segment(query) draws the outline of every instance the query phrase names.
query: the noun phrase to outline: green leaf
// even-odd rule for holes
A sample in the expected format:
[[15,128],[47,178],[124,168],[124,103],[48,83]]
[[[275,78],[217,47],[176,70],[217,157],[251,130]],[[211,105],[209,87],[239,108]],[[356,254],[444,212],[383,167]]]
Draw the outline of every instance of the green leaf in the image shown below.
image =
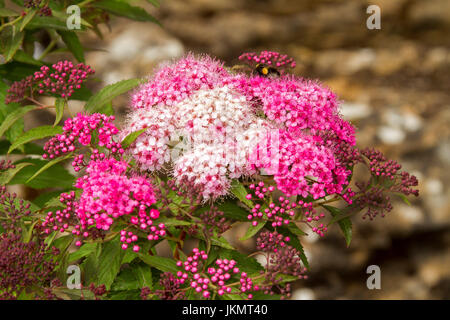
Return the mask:
[[[352,239],[352,223],[350,217],[346,217],[339,220],[338,223],[346,241],[347,247],[349,247]],[[326,205],[322,205],[322,207],[329,211],[332,216],[334,217],[342,215],[341,211],[337,208],[330,206]]]
[[121,145],[123,149],[125,149],[129,147],[139,136],[147,130],[147,128],[145,128],[138,131],[133,132],[129,134],[122,140]]
[[89,256],[91,253],[96,251],[99,244],[97,243],[85,243],[76,251],[69,254],[68,262],[73,262],[82,258]]
[[411,206],[411,204],[407,197],[408,196],[403,195],[405,194],[399,193],[393,193],[396,195],[401,198],[404,203],[410,206]]
[[98,284],[104,284],[109,291],[111,285],[119,272],[122,259],[125,251],[121,248],[119,239],[118,237],[111,241],[104,243],[101,253],[98,260]]
[[158,223],[165,223],[163,224],[167,227],[172,226],[183,226],[192,225],[192,222],[181,220],[180,220],[173,218],[162,217],[157,220]]
[[100,113],[104,114],[109,116],[114,115],[114,109],[112,105],[112,102],[108,102],[100,108],[99,108],[97,112]]
[[39,69],[38,66],[20,62],[14,60],[10,62],[5,64],[0,64],[0,77],[12,81],[19,81],[24,78],[31,74]]
[[247,230],[244,236],[239,239],[240,240],[242,241],[247,240],[251,238],[259,231],[265,226],[265,222],[261,221],[263,222],[259,222],[256,226],[250,225],[250,226]]
[[247,215],[248,217],[249,212],[243,208],[238,205],[237,205],[235,201],[227,201],[223,203],[218,205],[218,209],[223,212],[224,212],[225,217],[229,218],[234,220],[247,222],[248,220]]
[[85,62],[84,53],[82,45],[75,31],[67,31],[59,30],[57,31],[68,48],[79,62]]
[[146,1],[150,3],[157,8],[161,7],[160,6],[159,2],[156,0],[148,0]]
[[26,113],[36,108],[34,107],[36,106],[25,106],[20,108],[19,108],[8,114],[0,126],[0,137],[18,120],[22,118]]
[[65,99],[61,98],[57,98],[55,102],[55,106],[56,116],[55,121],[53,126],[55,126],[59,123],[63,116],[65,107],[66,107],[67,103]]
[[101,253],[102,249],[102,245],[98,245],[95,250],[88,255],[86,259],[85,258],[81,265],[84,275],[84,279],[85,283],[96,283],[98,278],[98,271],[99,257]]
[[287,243],[298,250],[300,258],[307,269],[309,269],[309,263],[303,248],[298,237],[294,234],[288,229],[284,227],[278,227],[277,230],[279,233],[284,235],[290,237],[290,241]]
[[70,153],[63,157],[56,158],[48,162],[32,175],[26,182],[27,183],[28,183],[43,172],[54,165],[67,159],[71,157],[72,155],[72,153]]
[[24,33],[22,32],[13,32],[6,46],[4,53],[6,62],[9,62],[14,56],[17,51],[20,47],[22,43],[24,37]]
[[52,291],[56,296],[65,300],[81,300],[82,298],[85,300],[92,300],[95,298],[94,293],[87,289],[70,289],[66,287],[59,287],[55,288],[52,288]]
[[8,154],[18,147],[22,145],[31,141],[32,141],[45,138],[51,136],[55,136],[56,134],[60,134],[64,131],[63,130],[61,126],[52,127],[54,126],[43,126],[39,127],[33,128],[26,132],[21,136],[13,143],[8,151]]
[[[28,143],[23,146],[24,148],[24,152],[20,152],[16,149],[10,154],[25,154],[42,155],[43,151],[43,148],[33,143]],[[8,150],[11,145],[10,141],[5,140],[1,140],[0,143],[0,155],[6,155]]]
[[219,255],[221,258],[225,258],[231,260],[231,259],[236,261],[241,271],[244,271],[250,274],[259,274],[260,271],[264,269],[262,265],[254,258],[253,257],[249,257],[235,250],[221,250]]
[[63,30],[67,30],[67,26],[65,22],[61,20],[54,17],[50,17],[44,16],[46,17],[35,16],[26,26],[25,28],[29,30],[42,29],[48,29]]
[[15,55],[14,58],[14,60],[20,62],[37,66],[41,66],[44,64],[40,61],[35,59],[30,55],[24,51],[22,50],[18,50]]
[[15,168],[6,170],[6,171],[0,173],[0,185],[5,185],[10,182],[11,179],[21,170],[25,167],[30,165],[34,165],[31,163],[21,163],[17,165],[16,164]]
[[116,97],[122,94],[127,92],[141,83],[141,79],[128,79],[109,85],[105,87],[96,94],[91,97],[87,102],[84,109],[90,113],[98,112],[99,109],[106,104]]
[[35,166],[28,166],[24,168],[14,176],[8,184],[9,185],[20,184],[24,184],[32,188],[36,189],[53,188],[58,187],[66,189],[72,188],[75,180],[75,177],[66,170],[65,168],[58,164],[54,165],[50,168],[41,173],[36,177],[32,180],[28,182],[29,178],[33,176],[37,170],[38,170],[48,163],[48,161],[37,159],[33,159],[25,158],[27,159],[22,159],[15,163],[17,165],[18,163],[25,162],[33,163]]
[[248,192],[239,180],[236,179],[232,180],[232,181],[230,190],[233,195],[237,197],[240,201],[247,205],[248,207],[253,208],[254,206],[253,202],[250,200],[246,199]]
[[139,258],[145,263],[155,268],[164,272],[169,272],[176,273],[180,269],[176,266],[176,262],[172,259],[166,258],[164,257],[147,255],[147,254],[138,253]]
[[329,226],[336,222],[338,222],[341,220],[351,216],[354,212],[355,209],[357,209],[354,204],[353,204],[341,209],[340,209],[332,207],[335,211],[334,212],[336,213],[329,222],[328,225]]
[[235,250],[235,249],[223,236],[217,237],[219,236],[212,236],[210,239],[212,245],[219,246],[223,248],[228,249]]
[[60,197],[61,192],[62,193],[61,189],[56,191],[52,191],[44,193],[42,193],[36,197],[33,201],[35,203],[42,208],[61,207],[63,207],[63,204],[59,201]]
[[61,236],[60,237],[55,239],[51,244],[53,246],[54,246],[60,250],[60,252],[65,252],[72,242],[74,238],[73,237],[70,233],[69,235]]
[[111,288],[115,291],[124,290],[134,290],[142,288],[140,286],[133,269],[131,268],[124,268],[119,274],[115,280]]
[[23,19],[20,27],[20,31],[23,31],[25,27],[29,24],[32,19],[33,19],[37,12],[37,9],[33,9],[29,11],[28,11],[24,18]]
[[150,21],[155,23],[160,24],[154,17],[149,14],[143,9],[139,7],[132,6],[129,4],[121,1],[115,0],[100,0],[102,1],[97,1],[92,4],[92,6],[103,9],[115,15],[122,16],[132,20],[139,21]]
[[144,265],[141,264],[133,267],[133,271],[138,282],[139,286],[139,288],[145,287],[149,287],[151,289],[153,286],[152,274],[151,267]]
[[290,231],[297,236],[304,236],[308,235],[308,234],[301,230],[295,223],[292,222],[287,225],[289,226],[287,226]]

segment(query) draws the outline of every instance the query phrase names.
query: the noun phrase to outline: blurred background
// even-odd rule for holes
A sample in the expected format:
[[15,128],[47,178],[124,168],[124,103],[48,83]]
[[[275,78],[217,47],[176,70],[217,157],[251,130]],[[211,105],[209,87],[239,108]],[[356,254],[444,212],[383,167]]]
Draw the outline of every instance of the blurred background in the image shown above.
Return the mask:
[[[353,243],[347,248],[338,228],[334,228],[321,240],[311,235],[302,240],[312,267],[308,279],[295,284],[292,299],[450,299],[450,16],[450,0],[391,0],[375,1],[353,0],[161,0],[161,8],[145,7],[163,24],[140,23],[118,18],[110,20],[111,30],[104,26],[105,37],[102,41],[92,33],[82,34],[82,43],[93,50],[87,53],[85,61],[97,71],[98,87],[124,79],[148,76],[161,61],[180,57],[187,52],[205,53],[218,57],[232,66],[242,52],[267,50],[285,53],[295,58],[297,66],[293,73],[308,78],[319,79],[334,90],[342,100],[341,113],[357,127],[357,140],[360,147],[373,146],[382,150],[387,156],[400,162],[404,168],[419,178],[420,197],[412,199],[411,206],[396,201],[393,211],[384,218],[378,217],[373,222],[354,217]],[[381,290],[369,290],[366,286],[368,265],[378,265],[381,270]],[[372,3],[381,8],[381,30],[366,28],[367,8]],[[250,252],[255,244],[236,241],[243,229],[227,236],[242,250]],[[128,97],[122,97],[114,103],[123,116],[127,109]],[[83,108],[75,100],[70,109]],[[48,121],[43,113],[38,121]]]

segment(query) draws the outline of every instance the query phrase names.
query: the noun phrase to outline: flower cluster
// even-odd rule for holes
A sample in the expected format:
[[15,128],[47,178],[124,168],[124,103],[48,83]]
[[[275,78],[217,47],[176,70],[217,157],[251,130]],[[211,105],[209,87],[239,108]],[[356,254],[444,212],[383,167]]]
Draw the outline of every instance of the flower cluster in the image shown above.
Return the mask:
[[252,53],[245,53],[239,56],[239,60],[241,60],[251,65],[260,64],[264,64],[278,68],[287,68],[285,67],[295,68],[296,64],[293,58],[286,55],[281,54],[277,52],[269,51],[263,51],[259,53],[250,52]]
[[207,268],[206,274],[203,270],[204,264],[208,258],[208,256],[205,251],[194,248],[191,256],[187,257],[186,261],[178,261],[176,266],[184,268],[176,273],[178,284],[183,284],[187,283],[190,287],[194,289],[196,293],[200,294],[205,298],[210,298],[213,289],[219,296],[233,292],[231,285],[226,283],[235,275],[239,276],[238,289],[239,294],[244,295],[250,300],[253,296],[250,292],[259,290],[258,285],[253,285],[253,281],[245,272],[241,272],[235,260],[218,259],[212,264],[213,266]]
[[0,233],[0,300],[5,299],[15,299],[28,287],[35,285],[40,285],[45,286],[50,279],[56,265],[52,258],[58,254],[58,250],[53,247],[47,250],[47,245],[43,242],[37,242],[33,241],[27,242],[22,242],[21,235],[10,232]]
[[34,9],[38,8],[39,9],[38,14],[41,16],[50,16],[52,15],[52,11],[47,4],[42,4],[43,1],[41,0],[24,0],[24,7],[26,8],[30,8]]
[[12,162],[11,160],[7,160],[3,159],[4,160],[0,160],[0,171],[5,171],[9,169],[14,169],[15,167],[15,166]]
[[264,294],[273,294],[277,293],[281,294],[282,299],[290,297],[290,284],[282,285],[282,275],[290,275],[300,279],[305,279],[308,277],[305,275],[306,269],[302,264],[299,251],[288,243],[291,239],[276,232],[263,231],[259,235],[256,242],[257,249],[265,253],[266,255],[266,263],[264,274],[265,281],[261,288]]
[[127,177],[126,173],[128,166],[127,162],[110,159],[91,161],[86,170],[86,175],[79,178],[74,186],[83,190],[77,204],[76,213],[80,221],[83,230],[94,224],[97,229],[108,230],[116,218],[126,215],[131,215],[136,209],[138,214],[130,217],[130,223],[134,225],[138,225],[141,230],[146,231],[153,236],[164,235],[164,225],[153,226],[153,220],[159,218],[159,213],[155,210],[149,210],[150,206],[156,202],[152,185],[149,180],[144,177],[136,175],[131,177]]
[[[202,187],[204,199],[226,195],[230,187],[230,179],[253,175],[262,169],[274,175],[279,189],[289,195],[301,195],[305,197],[310,194],[316,199],[327,194],[343,192],[350,173],[346,166],[347,162],[340,158],[343,149],[355,145],[354,128],[340,117],[335,93],[317,83],[290,76],[282,76],[278,78],[268,78],[231,73],[224,69],[222,64],[207,57],[196,58],[189,56],[175,63],[163,65],[152,78],[135,93],[132,99],[132,110],[121,135],[125,136],[132,132],[147,129],[130,148],[129,152],[143,168],[151,171],[169,168],[178,183],[187,179]],[[270,52],[264,52],[259,55],[251,54],[244,55],[247,60],[285,65],[291,63],[290,58]]]
[[75,65],[71,61],[64,60],[56,63],[49,67],[45,65],[40,68],[40,70],[20,81],[14,82],[8,90],[8,94],[5,100],[6,103],[19,102],[28,97],[32,98],[34,93],[40,94],[57,95],[61,96],[63,98],[70,98],[76,89],[80,89],[82,84],[86,79],[87,77],[95,72],[91,67],[82,63]]
[[[83,146],[88,146],[95,142],[96,146],[104,147],[113,153],[117,153],[121,154],[124,152],[121,147],[120,143],[114,142],[113,137],[119,131],[113,123],[115,117],[97,113],[89,115],[80,113],[76,117],[67,119],[63,128],[64,132],[55,136],[46,143],[44,147],[44,152],[43,159],[53,159],[76,150],[76,144],[78,143]],[[82,165],[86,165],[83,161],[84,156],[81,154],[74,159],[73,164],[75,170],[79,171]],[[97,152],[99,151],[94,149],[92,159],[104,158],[105,154]],[[92,133],[96,133],[97,137],[97,141],[92,141]]]
[[149,295],[154,294],[162,300],[184,300],[186,295],[184,291],[180,290],[181,288],[181,284],[179,279],[175,277],[172,273],[168,272],[163,272],[165,273],[161,274],[159,283],[162,289],[156,289],[153,294],[151,289],[147,287],[141,289],[141,295],[142,300],[146,300]]
[[273,186],[267,185],[262,181],[258,182],[259,183],[249,185],[250,193],[246,195],[247,199],[257,202],[253,208],[251,208],[251,212],[247,217],[249,221],[252,221],[252,225],[256,226],[260,223],[265,223],[270,220],[272,228],[282,227],[282,226],[289,225],[293,220],[306,224],[314,232],[321,236],[327,231],[327,227],[323,224],[316,226],[311,225],[312,222],[317,222],[324,218],[325,214],[317,212],[313,207],[313,203],[302,200],[298,200],[292,201],[284,196],[275,197],[275,193],[280,191]]
[[[16,194],[8,192],[7,191],[5,186],[0,186],[0,210],[1,225],[4,229],[16,234],[22,234],[22,224],[21,222],[22,218],[27,217],[31,214],[30,203],[25,203],[24,199],[18,199]],[[5,163],[8,165],[8,162]]]
[[215,197],[226,194],[230,185],[230,179],[252,174],[254,170],[248,161],[248,157],[253,147],[263,136],[270,126],[261,119],[256,118],[246,100],[227,87],[219,87],[214,89],[200,90],[170,109],[165,106],[155,106],[148,109],[138,109],[130,115],[125,129],[121,135],[125,136],[132,132],[147,128],[149,129],[138,138],[129,151],[143,168],[151,170],[161,169],[164,164],[173,161],[173,175],[179,184],[186,180],[193,181],[195,185],[201,185],[204,198]]

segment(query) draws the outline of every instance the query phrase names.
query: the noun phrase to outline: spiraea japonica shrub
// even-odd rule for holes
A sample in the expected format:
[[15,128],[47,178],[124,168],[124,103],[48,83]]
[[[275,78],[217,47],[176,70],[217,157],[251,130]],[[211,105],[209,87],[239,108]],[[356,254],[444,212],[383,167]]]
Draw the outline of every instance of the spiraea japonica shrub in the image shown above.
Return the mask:
[[[1,184],[22,184],[38,189],[53,187],[51,193],[39,196],[36,203],[18,199],[2,188],[0,217],[2,221],[0,275],[15,267],[14,257],[27,256],[30,266],[40,281],[30,281],[27,274],[18,273],[1,281],[0,292],[4,298],[143,299],[238,299],[289,298],[291,283],[307,277],[309,266],[302,245],[302,238],[314,233],[324,238],[330,228],[340,228],[349,246],[351,239],[352,219],[385,217],[392,208],[391,197],[418,196],[417,178],[403,171],[398,163],[387,159],[377,150],[356,148],[355,127],[340,116],[338,97],[321,83],[294,76],[288,72],[296,63],[289,57],[273,52],[245,53],[239,58],[245,66],[228,68],[222,62],[206,55],[200,56],[188,55],[178,60],[162,64],[148,79],[123,81],[106,87],[86,101],[85,111],[65,120],[65,124],[29,129],[8,146],[8,154],[15,152],[25,155],[20,161],[2,163]],[[22,103],[14,118],[1,125],[2,134],[30,108],[56,108],[58,114],[68,106],[67,102],[94,70],[86,65],[62,61],[50,66],[44,66],[34,74],[4,88],[2,99],[7,103]],[[120,127],[115,121],[110,104],[110,99],[133,88],[128,114]],[[248,228],[241,240],[255,239],[255,252],[245,253],[234,248],[223,234],[234,235],[233,229],[242,223]],[[76,264],[81,270],[81,289],[66,289],[66,268]],[[365,181],[352,181],[355,165],[367,167]],[[55,105],[47,106],[38,101],[41,95],[56,96]],[[163,242],[168,244],[170,255],[161,255],[156,246]],[[47,138],[42,151],[30,141]],[[41,153],[41,160],[28,155]],[[188,243],[194,245],[194,249],[185,249]],[[63,164],[73,168],[70,174]],[[51,176],[53,185],[45,184]],[[256,254],[265,258],[256,260]]]

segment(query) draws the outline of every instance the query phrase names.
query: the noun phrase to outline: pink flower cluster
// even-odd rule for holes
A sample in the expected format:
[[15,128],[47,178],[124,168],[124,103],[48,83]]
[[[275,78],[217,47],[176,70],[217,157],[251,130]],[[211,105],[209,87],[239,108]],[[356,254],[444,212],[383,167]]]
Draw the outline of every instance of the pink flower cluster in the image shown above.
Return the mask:
[[204,56],[198,59],[190,55],[174,64],[163,64],[149,80],[149,82],[141,87],[139,91],[134,94],[131,101],[134,108],[146,108],[156,106],[172,106],[186,98],[196,91],[211,89],[221,83],[221,79],[229,75],[221,62],[214,60],[208,56]]
[[[275,78],[230,73],[218,62],[207,57],[196,58],[189,56],[174,63],[163,65],[152,78],[133,95],[131,112],[121,136],[146,128],[146,132],[138,138],[128,151],[144,169],[153,171],[168,167],[178,183],[188,180],[204,188],[202,194],[205,199],[218,197],[227,194],[231,180],[245,176],[251,176],[261,170],[274,175],[278,188],[287,195],[312,196],[316,199],[332,193],[342,193],[350,175],[346,167],[355,139],[353,126],[341,118],[338,112],[338,104],[335,94],[318,83],[291,76],[283,76]],[[245,59],[284,64],[291,63],[288,57],[264,51],[261,55],[247,54]],[[342,157],[343,150],[349,157]]]
[[239,56],[239,60],[242,60],[248,64],[252,65],[260,63],[279,68],[286,67],[295,68],[296,64],[293,58],[286,55],[281,54],[277,52],[269,51],[263,51],[259,53],[250,52],[252,53],[245,53]]
[[53,213],[52,211],[48,212],[43,223],[41,225],[45,234],[48,234],[53,231],[58,231],[62,233],[68,229],[72,224],[73,213],[75,209],[76,202],[75,201],[75,192],[71,191],[70,193],[61,193],[59,199],[61,203],[65,204],[65,208],[61,210],[57,210]]
[[306,202],[302,200],[292,201],[282,196],[275,197],[276,188],[273,186],[266,186],[264,182],[260,181],[259,183],[250,185],[249,188],[252,192],[246,195],[247,199],[258,203],[251,209],[251,213],[247,217],[250,222],[251,220],[253,226],[270,221],[273,228],[281,227],[289,224],[295,218],[298,212],[298,216],[302,215],[302,218],[297,217],[296,220],[307,224],[311,229],[314,232],[321,236],[327,231],[327,227],[322,223],[317,226],[312,226],[310,223],[319,221],[325,217],[325,214],[316,212],[311,202]]
[[32,96],[34,92],[41,94],[58,95],[64,98],[69,98],[73,94],[75,89],[80,89],[82,84],[86,79],[87,77],[95,72],[91,67],[82,63],[75,65],[71,61],[63,60],[52,65],[51,68],[45,65],[40,68],[40,70],[20,81],[14,82],[8,90],[8,94],[5,100],[6,103],[19,102],[28,96]]
[[141,222],[139,227],[150,234],[157,235],[163,235],[165,226],[161,224],[156,227],[153,226],[153,220],[160,216],[158,211],[157,215],[154,210],[149,210],[149,207],[156,202],[152,186],[149,180],[141,176],[127,177],[126,173],[128,165],[126,162],[116,160],[110,157],[110,159],[91,161],[86,170],[87,174],[77,180],[75,187],[83,190],[76,208],[76,213],[80,221],[82,229],[86,229],[90,226],[95,225],[97,229],[108,230],[116,218],[126,215],[131,215],[137,209],[138,217],[131,216],[130,220],[133,224]]
[[[76,142],[84,146],[90,146],[92,138],[92,133],[96,131],[98,141],[96,141],[98,146],[107,148],[113,153],[123,153],[120,143],[114,142],[112,138],[115,135],[119,132],[113,123],[115,117],[97,113],[91,115],[79,113],[76,117],[67,119],[64,125],[62,134],[58,134],[47,142],[44,147],[45,152],[43,156],[44,159],[53,159],[67,153],[72,152],[76,149]],[[75,171],[78,171],[83,158],[83,156],[81,155],[74,160]]]
[[233,274],[238,275],[240,272],[240,285],[239,290],[241,294],[247,293],[247,298],[252,299],[253,295],[247,292],[260,290],[258,286],[253,284],[252,279],[248,277],[247,273],[241,272],[237,265],[236,261],[225,259],[217,259],[214,264],[216,266],[207,268],[207,274],[202,273],[201,268],[208,257],[205,251],[194,248],[192,255],[187,258],[186,261],[177,261],[177,267],[183,267],[184,271],[178,271],[176,275],[178,278],[179,283],[189,282],[190,287],[194,288],[196,292],[201,294],[205,298],[211,298],[211,290],[215,290],[220,297],[226,293],[232,293],[232,288],[226,284],[226,281],[230,280]]

